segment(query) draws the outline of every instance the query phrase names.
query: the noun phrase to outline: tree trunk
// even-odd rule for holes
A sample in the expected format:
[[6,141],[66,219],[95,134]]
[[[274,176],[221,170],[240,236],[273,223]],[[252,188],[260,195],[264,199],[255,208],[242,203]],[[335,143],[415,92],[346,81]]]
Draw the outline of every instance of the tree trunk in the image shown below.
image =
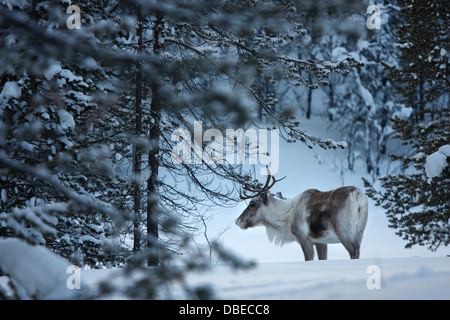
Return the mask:
[[[150,176],[148,180],[147,189],[148,196],[147,201],[147,248],[155,250],[150,250],[151,253],[148,258],[148,266],[158,265],[159,261],[158,248],[158,238],[159,234],[158,219],[159,212],[158,205],[159,196],[158,193],[158,184],[159,154],[160,126],[161,107],[160,84],[154,78],[150,86],[152,96],[151,111],[152,124],[150,130],[149,136],[151,144],[151,148],[149,154],[148,162],[150,170]],[[158,56],[162,46],[159,40],[163,25],[162,14],[157,13],[153,28],[153,53]]]
[[335,107],[334,94],[334,90],[333,83],[334,82],[330,81],[329,86],[329,103],[328,108],[329,110],[328,115],[329,121],[333,121],[334,119],[333,112],[330,111],[330,109],[334,109]]
[[[312,94],[313,90],[314,89],[310,88],[308,89],[307,104],[306,118],[309,119],[311,118],[311,111],[312,105],[311,107],[312,101]],[[313,78],[311,74],[309,74],[309,85],[311,85],[313,80]]]
[[[134,192],[134,217],[133,234],[134,238],[133,245],[133,252],[135,253],[140,251],[141,245],[141,234],[140,230],[141,220],[140,205],[141,199],[140,182],[139,184],[141,173],[141,158],[142,160],[141,150],[134,145],[134,180],[133,184]],[[142,67],[140,61],[136,65],[136,76],[135,109],[136,114],[135,123],[135,135],[137,140],[142,134]],[[138,39],[138,52],[142,51],[142,45],[143,41],[142,36],[142,18],[139,6],[137,9],[137,31],[136,31]]]

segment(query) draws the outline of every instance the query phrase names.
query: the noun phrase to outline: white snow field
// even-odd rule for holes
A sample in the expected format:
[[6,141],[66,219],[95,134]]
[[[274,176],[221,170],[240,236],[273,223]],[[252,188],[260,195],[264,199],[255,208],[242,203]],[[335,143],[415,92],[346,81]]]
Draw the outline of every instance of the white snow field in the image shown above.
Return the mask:
[[379,259],[339,260],[296,262],[263,263],[248,271],[233,271],[223,265],[216,265],[211,273],[200,275],[193,274],[188,277],[188,282],[195,285],[210,283],[214,286],[218,299],[248,299],[252,300],[263,299],[392,299],[450,299],[450,257],[435,258],[431,257],[424,258],[397,258]]
[[[310,261],[266,263],[261,263],[248,270],[233,270],[229,265],[217,264],[211,266],[211,270],[187,274],[186,283],[193,287],[206,285],[213,288],[214,297],[218,299],[235,300],[330,299],[450,299],[450,257],[412,257],[410,258],[389,258],[375,259]],[[80,270],[78,280],[74,279],[74,273],[68,262],[43,247],[31,246],[19,239],[8,239],[0,241],[1,265],[2,269],[9,274],[21,298],[54,299],[76,299],[84,292],[95,292],[98,284],[108,282],[114,286],[124,285],[133,280],[124,277],[120,269]],[[160,292],[159,299],[186,299],[184,291],[174,284],[171,289]],[[0,278],[0,287],[8,290],[7,278],[4,276]],[[127,299],[119,294],[101,297],[108,299]]]

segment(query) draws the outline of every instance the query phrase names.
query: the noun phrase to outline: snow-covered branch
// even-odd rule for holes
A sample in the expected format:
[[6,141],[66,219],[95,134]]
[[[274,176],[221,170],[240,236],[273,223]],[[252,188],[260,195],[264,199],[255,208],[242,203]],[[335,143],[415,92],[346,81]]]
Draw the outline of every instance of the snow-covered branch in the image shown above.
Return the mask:
[[55,189],[60,195],[65,197],[76,205],[76,210],[92,210],[103,214],[119,221],[121,216],[120,212],[115,209],[110,205],[87,194],[80,194],[62,184],[58,178],[45,168],[28,166],[22,164],[9,158],[4,151],[0,151],[0,164],[14,172],[24,176],[36,178],[46,183]]

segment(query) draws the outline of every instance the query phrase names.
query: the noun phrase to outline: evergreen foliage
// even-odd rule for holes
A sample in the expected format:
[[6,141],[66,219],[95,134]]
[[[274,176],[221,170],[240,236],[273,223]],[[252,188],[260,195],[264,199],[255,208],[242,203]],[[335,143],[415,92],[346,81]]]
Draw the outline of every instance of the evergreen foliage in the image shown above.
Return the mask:
[[[393,174],[380,178],[383,191],[378,191],[366,180],[367,194],[385,209],[392,228],[398,229],[397,234],[407,241],[406,248],[417,244],[426,246],[435,251],[440,245],[447,246],[450,242],[450,181],[448,161],[450,153],[445,152],[450,140],[450,112],[449,51],[450,11],[446,1],[399,1],[401,8],[400,15],[405,23],[398,26],[398,46],[401,52],[398,59],[402,62],[399,68],[385,64],[393,80],[405,106],[413,110],[408,118],[396,116],[393,120],[393,128],[396,132],[394,137],[401,140],[408,151],[407,155],[391,154],[392,159],[401,162],[402,172],[398,174]],[[438,164],[432,161],[432,154],[440,151],[445,163]],[[426,171],[427,166],[438,167],[440,173],[431,175]]]

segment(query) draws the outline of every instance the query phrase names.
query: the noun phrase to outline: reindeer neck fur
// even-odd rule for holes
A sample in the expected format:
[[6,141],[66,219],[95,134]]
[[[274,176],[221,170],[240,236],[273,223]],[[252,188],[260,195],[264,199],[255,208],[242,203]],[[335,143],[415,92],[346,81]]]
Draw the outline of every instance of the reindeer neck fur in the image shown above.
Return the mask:
[[290,229],[291,222],[298,206],[299,198],[298,196],[285,200],[279,199],[269,196],[267,206],[262,208],[263,224],[266,228],[266,232],[269,240],[275,244],[281,246],[291,242],[296,241],[295,237],[291,234]]

